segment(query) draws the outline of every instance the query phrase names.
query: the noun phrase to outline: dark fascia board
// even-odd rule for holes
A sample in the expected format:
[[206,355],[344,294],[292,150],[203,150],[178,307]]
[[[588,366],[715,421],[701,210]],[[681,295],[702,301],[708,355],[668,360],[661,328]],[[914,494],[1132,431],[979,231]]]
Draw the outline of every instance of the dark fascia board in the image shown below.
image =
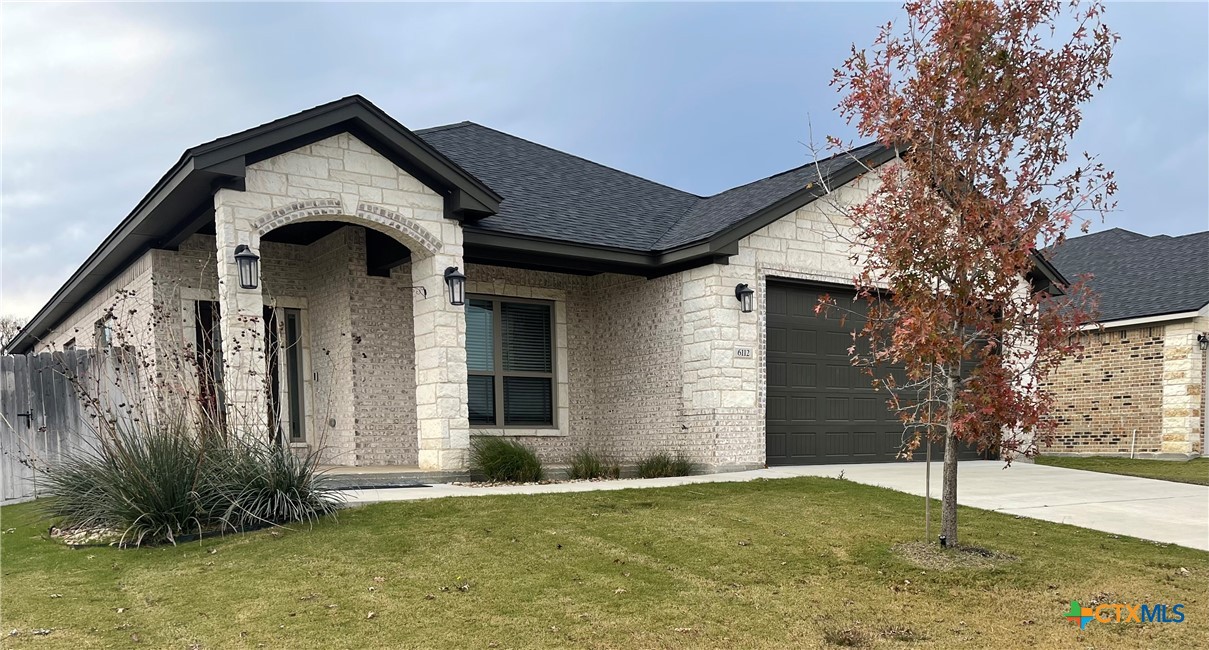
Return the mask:
[[188,153],[199,160],[199,165],[204,167],[223,164],[237,156],[245,156],[249,164],[265,159],[347,130],[408,171],[417,173],[428,183],[465,196],[459,199],[463,210],[488,214],[496,212],[503,198],[492,189],[424,141],[365,98],[355,95],[311,109],[191,149]]
[[39,339],[142,254],[152,247],[174,247],[204,224],[214,191],[222,187],[242,190],[247,165],[302,145],[308,138],[314,141],[347,130],[387,157],[434,186],[444,188],[458,212],[450,216],[475,218],[496,212],[502,197],[416,136],[365,98],[355,95],[188,149],[177,161],[11,342],[10,349],[19,354],[31,350]]
[[170,220],[172,214],[190,214],[200,202],[211,195],[213,183],[228,178],[225,174],[197,168],[193,159],[183,156],[139,203],[134,210],[113,230],[12,341],[10,348],[14,353],[24,353],[33,348],[37,340],[57,325],[74,309],[93,295],[149,249],[162,243],[163,231],[156,225]]
[[1028,275],[1029,280],[1033,287],[1034,291],[1044,291],[1054,296],[1063,295],[1065,287],[1069,286],[1070,282],[1065,278],[1057,268],[1050,263],[1040,251],[1034,249],[1029,252],[1035,265]]
[[463,225],[463,232],[466,261],[474,263],[500,265],[577,274],[618,273],[654,278],[713,263],[728,264],[730,256],[738,253],[737,243],[715,251],[704,245],[694,248],[691,255],[669,260],[655,253],[530,237],[477,229],[470,225]]
[[[860,160],[855,160],[819,183],[802,189],[736,222],[705,240],[712,251],[720,251],[745,237],[826,195],[826,186],[837,188],[851,182],[861,175],[896,158],[900,153],[897,149],[885,146]],[[664,260],[673,261],[692,255],[701,243],[696,243],[675,248],[663,253]]]

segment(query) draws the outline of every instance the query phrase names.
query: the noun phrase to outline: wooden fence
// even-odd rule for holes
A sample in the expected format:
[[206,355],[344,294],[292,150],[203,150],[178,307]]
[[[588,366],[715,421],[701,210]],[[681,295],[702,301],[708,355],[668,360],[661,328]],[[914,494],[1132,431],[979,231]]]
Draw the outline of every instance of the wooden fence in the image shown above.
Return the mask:
[[113,389],[123,384],[114,381],[115,364],[108,362],[105,354],[99,355],[89,349],[60,352],[23,355],[5,355],[0,358],[0,477],[0,503],[13,503],[37,498],[43,490],[38,477],[70,453],[86,453],[93,448],[96,438],[92,412],[81,400],[78,386],[110,387],[102,391],[108,398],[123,399]]

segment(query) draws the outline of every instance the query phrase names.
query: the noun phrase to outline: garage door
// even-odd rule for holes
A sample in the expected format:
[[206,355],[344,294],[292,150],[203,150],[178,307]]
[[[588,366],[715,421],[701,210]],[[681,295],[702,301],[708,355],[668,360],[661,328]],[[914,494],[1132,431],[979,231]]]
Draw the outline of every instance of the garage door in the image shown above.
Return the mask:
[[[852,344],[851,332],[861,325],[850,317],[842,325],[837,313],[826,317],[815,315],[814,309],[822,292],[831,295],[842,306],[848,307],[853,293],[794,284],[769,282],[767,299],[767,464],[771,466],[836,463],[888,462],[895,460],[903,444],[903,426],[886,406],[886,394],[872,387],[868,376],[850,364],[848,349]],[[979,458],[976,450],[965,450],[960,456],[965,459]],[[943,455],[943,449],[933,448],[933,458],[939,460]]]

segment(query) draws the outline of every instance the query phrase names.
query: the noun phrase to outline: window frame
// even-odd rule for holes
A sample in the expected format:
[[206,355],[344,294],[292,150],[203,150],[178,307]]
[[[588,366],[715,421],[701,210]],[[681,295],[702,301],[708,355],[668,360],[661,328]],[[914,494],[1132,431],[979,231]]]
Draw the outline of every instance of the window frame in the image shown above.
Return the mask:
[[[506,431],[511,430],[559,429],[559,393],[558,362],[557,311],[556,301],[501,295],[466,292],[465,296],[467,307],[474,300],[492,303],[492,371],[471,370],[467,365],[467,377],[476,376],[492,377],[493,398],[495,413],[495,423],[469,423],[471,429],[480,429]],[[502,308],[502,303],[517,303],[547,306],[549,318],[550,372],[525,371],[508,371],[504,369],[502,349]],[[544,378],[550,380],[550,421],[546,423],[525,423],[505,424],[504,377]]]

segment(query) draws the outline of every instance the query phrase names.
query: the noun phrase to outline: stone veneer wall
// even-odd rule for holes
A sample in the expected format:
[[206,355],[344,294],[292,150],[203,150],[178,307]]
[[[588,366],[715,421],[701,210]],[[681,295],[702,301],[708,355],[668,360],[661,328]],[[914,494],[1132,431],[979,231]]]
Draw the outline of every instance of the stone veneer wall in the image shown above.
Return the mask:
[[1132,446],[1137,454],[1154,454],[1162,451],[1163,370],[1164,358],[1164,327],[1160,324],[1090,333],[1085,336],[1083,352],[1066,360],[1051,376],[1046,386],[1053,394],[1055,399],[1052,415],[1058,422],[1053,445],[1042,449],[1043,453],[1059,452],[1089,454],[1129,454]]
[[677,274],[649,280],[632,276],[605,275],[593,277],[591,292],[595,333],[592,339],[594,378],[593,441],[620,461],[629,464],[654,451],[681,451],[704,463],[713,464],[712,452],[702,436],[693,435],[683,427],[682,398],[683,374],[681,340],[683,313],[680,308],[681,276]]
[[415,349],[413,342],[413,315],[410,263],[395,268],[389,277],[369,276],[366,271],[365,230],[351,229],[350,246],[342,253],[348,257],[351,283],[349,332],[351,359],[352,418],[356,465],[417,465],[418,447],[415,394],[416,390]]
[[153,252],[147,252],[135,261],[35,344],[34,348],[37,352],[60,350],[74,339],[76,349],[89,349],[94,348],[95,324],[111,310],[119,321],[119,330],[129,333],[131,345],[145,346],[150,342],[149,329],[153,317],[154,295],[151,272]]
[[[717,468],[762,466],[765,462],[766,360],[765,304],[768,278],[783,278],[851,285],[856,269],[850,259],[850,228],[842,217],[840,207],[864,200],[879,180],[877,174],[869,174],[739,240],[739,253],[726,265],[710,265],[681,273],[683,396],[684,427],[704,440],[713,453],[711,464]],[[742,315],[734,293],[737,283],[746,283],[756,290],[756,311]],[[737,347],[751,348],[754,354],[746,359],[736,354]]]

